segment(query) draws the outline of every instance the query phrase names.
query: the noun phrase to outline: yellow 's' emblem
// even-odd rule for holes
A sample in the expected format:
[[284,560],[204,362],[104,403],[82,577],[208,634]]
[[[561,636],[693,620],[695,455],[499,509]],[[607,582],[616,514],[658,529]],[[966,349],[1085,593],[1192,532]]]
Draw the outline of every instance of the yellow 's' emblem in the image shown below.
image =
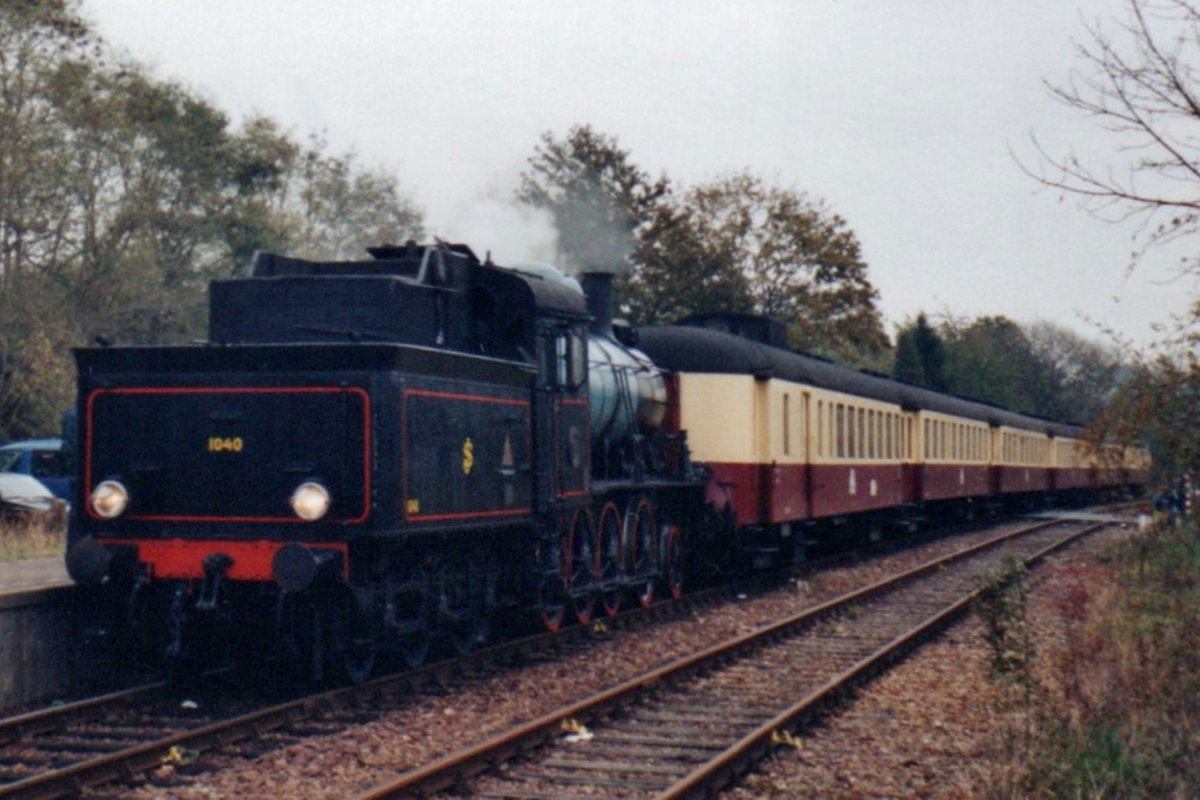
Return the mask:
[[464,475],[469,475],[474,465],[474,446],[472,440],[468,437],[464,442],[462,448],[462,470]]

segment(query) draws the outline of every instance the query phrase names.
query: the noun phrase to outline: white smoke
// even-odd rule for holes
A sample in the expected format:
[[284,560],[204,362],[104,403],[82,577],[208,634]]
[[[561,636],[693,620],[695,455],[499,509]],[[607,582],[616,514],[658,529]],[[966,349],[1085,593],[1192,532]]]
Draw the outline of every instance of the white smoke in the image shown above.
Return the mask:
[[468,244],[481,260],[489,253],[496,264],[506,266],[519,262],[538,261],[554,263],[558,260],[558,235],[551,215],[547,212],[488,197],[480,197],[457,205],[452,209],[447,223],[434,228],[434,235],[446,241]]

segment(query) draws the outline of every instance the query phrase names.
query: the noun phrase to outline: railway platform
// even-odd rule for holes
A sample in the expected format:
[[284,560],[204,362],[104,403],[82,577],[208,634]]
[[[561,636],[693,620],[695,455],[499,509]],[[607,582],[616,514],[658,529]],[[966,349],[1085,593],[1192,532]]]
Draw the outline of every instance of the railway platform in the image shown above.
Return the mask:
[[0,562],[0,708],[12,707],[62,696],[71,684],[72,583],[67,576],[62,555]]
[[0,562],[0,595],[50,588],[59,588],[72,585],[66,571],[63,556],[55,555],[43,557]]

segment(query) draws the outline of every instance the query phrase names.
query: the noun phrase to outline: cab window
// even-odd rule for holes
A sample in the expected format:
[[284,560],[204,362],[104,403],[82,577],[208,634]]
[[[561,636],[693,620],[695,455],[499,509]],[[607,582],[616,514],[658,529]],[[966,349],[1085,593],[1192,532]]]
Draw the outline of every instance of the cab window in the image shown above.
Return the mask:
[[587,341],[581,330],[559,328],[548,331],[543,338],[542,363],[542,370],[545,382],[557,388],[578,389],[587,379]]

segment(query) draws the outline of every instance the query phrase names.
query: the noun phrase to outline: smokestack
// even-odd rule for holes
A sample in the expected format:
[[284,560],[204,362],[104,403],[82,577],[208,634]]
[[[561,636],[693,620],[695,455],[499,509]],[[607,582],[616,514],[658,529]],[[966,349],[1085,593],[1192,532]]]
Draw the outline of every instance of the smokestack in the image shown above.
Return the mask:
[[583,272],[580,276],[583,290],[585,295],[588,313],[592,317],[589,328],[592,333],[610,339],[614,339],[613,326],[613,311],[612,304],[614,275],[610,272]]

